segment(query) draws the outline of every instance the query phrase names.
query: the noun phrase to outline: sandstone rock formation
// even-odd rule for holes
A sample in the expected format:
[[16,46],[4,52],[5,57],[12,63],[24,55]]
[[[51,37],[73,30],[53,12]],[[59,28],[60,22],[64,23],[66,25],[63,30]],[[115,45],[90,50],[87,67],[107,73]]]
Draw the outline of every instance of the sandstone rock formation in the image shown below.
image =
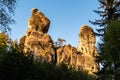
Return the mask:
[[90,29],[90,27],[85,25],[86,26],[82,26],[80,29],[79,36],[79,40],[77,50],[80,54],[81,52],[81,54],[77,56],[77,62],[76,60],[77,64],[76,64],[78,68],[78,66],[82,67],[83,70],[86,70],[90,73],[97,72],[98,70],[98,64],[95,62],[97,54],[97,50],[95,46],[95,36],[93,31],[91,27]]
[[[71,46],[72,45],[61,45],[62,43],[58,44],[61,46],[55,46],[50,36],[50,35],[47,34],[49,27],[50,23],[49,19],[46,18],[43,13],[42,13],[36,9],[32,9],[32,15],[29,20],[28,23],[28,28],[25,35],[20,39],[20,44],[26,54],[31,53],[33,54],[35,58],[39,58],[43,61],[53,62],[54,61],[58,65],[63,63],[77,70],[84,70],[88,71],[89,74],[92,74],[98,70],[98,64],[94,61],[96,60],[95,56],[97,56],[97,51],[95,47],[95,36],[93,31],[92,28],[91,28],[87,26],[83,26],[80,28],[79,37],[79,41],[77,49],[76,48]],[[60,42],[65,41],[64,39],[59,39]]]
[[83,26],[80,28],[79,37],[79,41],[77,49],[76,48],[71,46],[72,45],[65,45],[58,48],[56,52],[57,52],[57,64],[59,64],[63,63],[68,65],[73,68],[77,70],[83,70],[88,71],[89,74],[93,74],[98,71],[98,64],[95,62],[97,54],[97,50],[95,46],[95,37],[93,29],[88,26]]
[[97,51],[95,47],[95,41],[96,41],[94,32],[92,28],[88,26],[84,25],[86,26],[81,26],[79,34],[79,39],[77,51],[88,55],[95,56],[97,55]]
[[[39,11],[38,10],[38,9],[33,8],[32,11],[32,15],[28,22],[28,28],[32,29],[43,32],[43,33],[47,33],[49,28],[50,22],[48,18],[47,20],[47,16],[46,18],[43,13]],[[29,33],[29,30],[28,31]]]
[[57,54],[57,64],[59,64],[63,63],[70,66],[75,68],[76,62],[76,58],[77,58],[76,54],[77,52],[76,48],[71,46],[72,45],[65,45],[60,47],[59,47],[56,52]]
[[49,62],[53,61],[55,57],[54,57],[55,55],[53,54],[55,54],[53,42],[50,36],[47,34],[49,27],[50,22],[49,19],[46,18],[41,12],[36,9],[32,9],[32,15],[29,20],[28,23],[28,28],[25,35],[22,37],[20,43],[21,41],[21,45],[24,45],[24,52],[27,53],[34,53],[32,54],[36,57],[39,57],[43,60],[45,60]]

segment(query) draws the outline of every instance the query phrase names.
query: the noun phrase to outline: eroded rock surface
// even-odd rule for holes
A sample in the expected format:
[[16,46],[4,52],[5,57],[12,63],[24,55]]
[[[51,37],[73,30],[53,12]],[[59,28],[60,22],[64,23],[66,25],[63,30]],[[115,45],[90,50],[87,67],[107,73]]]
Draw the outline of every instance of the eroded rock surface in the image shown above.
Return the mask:
[[79,40],[77,50],[80,54],[81,52],[81,54],[77,56],[77,62],[76,60],[77,64],[76,64],[78,68],[80,65],[80,68],[87,71],[91,74],[91,73],[99,71],[98,70],[98,66],[97,62],[95,62],[97,54],[98,56],[97,50],[95,46],[95,35],[93,29],[91,27],[84,25],[86,26],[82,26],[80,29],[79,36]]
[[92,28],[88,26],[84,25],[86,26],[81,26],[79,34],[79,40],[78,44],[77,51],[88,55],[95,56],[97,55],[97,51],[95,47],[95,41],[96,41],[94,32]]
[[59,64],[63,63],[70,66],[71,67],[75,68],[77,56],[76,57],[77,52],[76,48],[71,46],[72,45],[65,45],[63,46],[62,46],[58,48],[56,54],[57,52],[57,64]]
[[41,60],[45,60],[49,62],[53,61],[55,57],[54,56],[55,54],[53,42],[50,36],[50,35],[47,34],[49,27],[50,23],[49,19],[46,18],[43,13],[39,11],[36,9],[32,9],[32,15],[28,21],[28,28],[25,35],[21,38],[21,42],[24,46],[24,51],[26,54],[29,53],[34,53],[32,54],[36,57],[39,57],[43,59]]
[[[98,71],[98,64],[94,61],[96,60],[97,52],[95,45],[95,36],[93,30],[88,26],[83,26],[80,28],[79,37],[79,41],[78,46],[77,48],[70,46],[72,45],[55,46],[52,39],[51,38],[49,34],[47,34],[47,33],[49,29],[50,22],[48,18],[44,16],[44,14],[36,9],[32,9],[32,15],[28,21],[28,29],[27,29],[25,34],[20,40],[20,44],[26,54],[31,53],[35,56],[33,57],[37,57],[44,61],[44,60],[50,62],[56,62],[57,66],[58,65],[63,63],[77,70],[84,70],[88,71],[89,74],[93,74],[93,73]],[[59,41],[61,42],[61,39]],[[62,41],[66,41],[64,40],[62,40]]]
[[44,15],[42,12],[38,11],[38,9],[33,8],[32,11],[32,15],[29,20],[28,23],[28,28],[33,29],[37,31],[40,31],[44,33],[47,33],[49,28],[50,23],[49,19],[45,16]]

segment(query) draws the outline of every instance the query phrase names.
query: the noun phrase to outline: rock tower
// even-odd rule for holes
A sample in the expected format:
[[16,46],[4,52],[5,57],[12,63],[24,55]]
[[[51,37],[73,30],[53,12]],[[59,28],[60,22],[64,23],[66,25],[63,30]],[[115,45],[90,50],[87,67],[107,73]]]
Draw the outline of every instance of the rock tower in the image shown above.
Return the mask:
[[98,56],[97,50],[95,46],[95,40],[96,42],[95,37],[95,36],[94,32],[92,28],[86,25],[82,26],[81,26],[79,34],[79,40],[78,44],[77,51],[78,52],[80,53],[80,57],[79,55],[77,59],[78,61],[77,62],[79,63],[78,66],[80,65],[81,66],[80,64],[82,64],[82,69],[86,70],[90,73],[97,72],[98,70],[98,64],[95,62],[96,58],[97,54]]
[[20,43],[24,45],[24,49],[23,47],[25,53],[34,53],[32,54],[36,57],[42,58],[40,59],[45,60],[49,62],[53,61],[55,57],[54,58],[55,54],[53,42],[50,36],[50,35],[47,34],[49,27],[50,23],[49,19],[47,19],[42,12],[38,11],[38,9],[32,9],[32,15],[28,21],[28,28],[25,35],[21,38]]
[[78,46],[77,48],[73,47],[69,44],[68,45],[58,46],[56,47],[53,42],[49,34],[47,34],[47,33],[49,29],[50,24],[50,20],[46,17],[45,16],[42,12],[38,11],[38,9],[34,9],[33,7],[32,11],[32,15],[28,21],[28,29],[27,29],[25,34],[20,40],[20,44],[23,49],[23,51],[27,54],[31,53],[32,54],[33,54],[35,58],[38,58],[43,61],[54,62],[58,65],[62,63],[63,63],[77,70],[84,70],[88,71],[89,74],[93,74],[98,71],[98,64],[94,61],[96,60],[97,52],[95,45],[95,36],[93,30],[88,26],[83,26],[80,28],[79,37],[79,41]]

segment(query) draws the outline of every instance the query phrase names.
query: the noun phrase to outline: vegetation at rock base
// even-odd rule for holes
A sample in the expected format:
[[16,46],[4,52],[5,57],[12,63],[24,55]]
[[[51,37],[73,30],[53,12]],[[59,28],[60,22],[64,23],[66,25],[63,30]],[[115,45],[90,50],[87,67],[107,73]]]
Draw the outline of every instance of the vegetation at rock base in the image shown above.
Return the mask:
[[[10,79],[15,80],[95,80],[95,77],[88,75],[86,72],[82,71],[77,71],[71,68],[69,68],[64,64],[57,66],[53,63],[43,62],[38,59],[34,59],[33,55],[30,54],[26,56],[22,50],[23,50],[24,46],[24,41],[26,37],[24,36],[21,41],[23,43],[20,45],[19,46],[17,41],[13,41],[9,38],[10,37],[4,33],[11,31],[10,24],[14,24],[15,22],[13,18],[14,14],[15,7],[17,2],[17,0],[0,0],[0,31],[4,31],[1,33],[0,34],[0,80],[6,80]],[[99,45],[99,55],[97,60],[102,66],[102,67],[98,72],[98,79],[96,80],[120,80],[120,35],[119,36],[120,28],[120,1],[118,0],[98,0],[100,4],[99,10],[94,10],[94,12],[98,14],[100,17],[101,18],[94,21],[89,21],[94,25],[98,25],[99,27],[95,29],[97,30],[96,35],[101,36],[102,36],[101,40],[102,42],[103,43]],[[54,46],[58,47],[63,46],[63,42],[65,42],[65,40],[59,38],[57,42],[56,41]],[[45,33],[48,31],[48,28],[46,29],[47,28],[43,29],[43,31],[46,30]],[[46,37],[45,35],[44,38],[46,38],[51,37],[49,35]],[[37,31],[38,31],[37,27],[36,30]],[[28,33],[30,31],[29,29]],[[49,28],[49,25],[47,25],[48,26]],[[30,35],[29,33],[28,36]]]
[[[3,56],[1,56],[0,65],[0,80],[6,80],[10,79],[15,80],[92,80],[96,79],[94,77],[89,75],[85,72],[79,71],[75,71],[75,70],[70,68],[69,70],[68,67],[66,65],[62,64],[59,66],[54,65],[56,64],[46,62],[42,62],[38,59],[34,59],[32,55],[25,56],[23,52],[19,50],[16,49],[19,49],[19,45],[18,44],[14,44],[8,43],[9,47],[7,47],[6,52],[1,51],[3,50],[1,47],[0,51],[1,54],[6,54]],[[17,43],[13,41],[12,43]],[[16,47],[13,46],[17,45],[16,46]],[[2,45],[0,45],[1,46],[2,48]],[[2,43],[1,41],[0,43]]]

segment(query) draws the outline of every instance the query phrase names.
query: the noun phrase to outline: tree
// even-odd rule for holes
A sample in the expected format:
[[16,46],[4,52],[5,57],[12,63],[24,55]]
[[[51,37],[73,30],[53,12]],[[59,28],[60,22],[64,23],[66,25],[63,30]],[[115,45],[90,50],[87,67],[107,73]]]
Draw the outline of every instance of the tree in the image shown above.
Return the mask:
[[5,49],[6,51],[7,47],[8,37],[8,35],[7,35],[3,32],[1,33],[0,34],[0,47]]
[[0,30],[4,32],[12,31],[11,30],[10,26],[9,28],[10,24],[16,23],[14,22],[16,21],[12,18],[14,15],[14,13],[16,2],[17,4],[16,0],[0,0]]
[[104,34],[104,40],[103,38],[104,46],[103,44],[100,48],[100,56],[98,58],[99,64],[100,62],[103,67],[100,71],[99,73],[100,77],[101,80],[120,80],[120,34],[119,36],[120,28],[120,21],[118,20],[114,20],[110,22],[110,25],[109,23]]
[[[102,66],[103,67],[99,72],[99,74],[101,78],[101,80],[103,79],[106,80],[119,80],[116,78],[118,78],[116,74],[119,74],[120,73],[118,69],[120,68],[118,67],[117,68],[116,70],[116,67],[114,66],[118,66],[119,66],[118,62],[119,58],[118,57],[119,53],[118,49],[119,49],[118,44],[116,49],[115,47],[115,44],[119,42],[117,41],[119,36],[117,31],[120,30],[119,26],[120,14],[120,0],[98,0],[100,4],[99,10],[94,10],[94,12],[100,15],[100,19],[94,21],[90,21],[92,24],[97,25],[98,25],[99,28],[95,29],[97,30],[96,35],[101,36],[101,41],[103,42],[99,44],[99,54],[98,61]],[[113,21],[116,20],[118,21]],[[117,72],[115,71],[117,70]],[[118,55],[115,55],[116,54]]]
[[119,20],[120,18],[120,0],[98,0],[100,4],[100,7],[98,9],[100,10],[94,10],[95,13],[99,14],[100,18],[100,19],[93,21],[88,21],[94,25],[98,25],[100,27],[95,30],[97,30],[96,35],[101,36],[103,36],[105,29],[109,23],[112,19],[116,19]]
[[0,34],[0,45],[1,47],[4,46],[6,52],[1,52],[0,51],[0,55],[1,53],[6,54],[6,56],[2,56],[3,58],[1,59],[1,56],[0,58],[1,60],[0,61],[0,80],[6,80],[10,79],[15,80],[59,80],[57,79],[62,80],[95,80],[95,77],[90,75],[85,72],[81,71],[77,71],[73,69],[67,67],[67,65],[63,64],[62,64],[58,66],[55,65],[57,64],[46,62],[45,60],[44,62],[37,58],[36,60],[33,55],[29,54],[30,55],[25,55],[23,51],[21,51],[21,49],[18,43],[16,42],[18,41],[13,41],[11,40],[9,41],[8,37],[4,32]]
[[66,40],[59,38],[58,39],[54,44],[56,48],[57,47],[63,46],[63,43],[67,41]]
[[0,34],[0,62],[5,55],[6,55],[8,46],[8,43],[10,39],[9,39],[8,35],[7,35],[3,32],[1,33]]

